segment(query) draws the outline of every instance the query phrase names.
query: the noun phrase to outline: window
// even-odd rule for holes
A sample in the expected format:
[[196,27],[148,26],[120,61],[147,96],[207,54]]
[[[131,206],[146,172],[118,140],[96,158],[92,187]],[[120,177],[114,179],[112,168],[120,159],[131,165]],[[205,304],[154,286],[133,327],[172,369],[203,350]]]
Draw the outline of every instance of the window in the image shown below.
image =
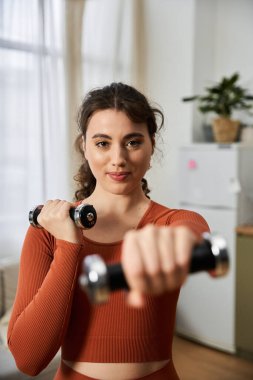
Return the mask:
[[[80,62],[76,63],[71,57],[75,50],[64,38],[67,27],[73,41],[80,47],[79,37],[83,34],[82,52],[83,83],[80,87],[82,96],[92,88],[116,81],[131,83],[132,76],[134,26],[133,28],[133,6],[136,0],[85,0],[83,23],[83,33],[77,27],[72,15],[78,17],[80,12],[76,2],[61,0],[0,0],[0,175],[0,258],[14,256],[19,256],[22,242],[28,226],[28,214],[30,209],[38,204],[42,204],[48,199],[62,198],[70,199],[72,168],[71,146],[75,135],[74,115],[81,99],[76,84],[81,82],[78,76]],[[75,28],[70,27],[74,21]]]
[[67,196],[67,160],[66,155],[67,139],[65,107],[64,56],[63,52],[64,0],[0,0],[0,150],[0,248],[0,258],[7,256],[18,256],[28,223],[28,217],[29,209],[51,197]]

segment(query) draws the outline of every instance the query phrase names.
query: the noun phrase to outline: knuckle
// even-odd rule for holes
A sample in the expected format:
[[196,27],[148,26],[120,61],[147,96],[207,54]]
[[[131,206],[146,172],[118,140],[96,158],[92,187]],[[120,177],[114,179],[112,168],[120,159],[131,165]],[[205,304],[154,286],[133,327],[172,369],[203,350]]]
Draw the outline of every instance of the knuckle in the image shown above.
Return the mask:
[[178,251],[177,254],[175,261],[175,264],[181,269],[182,267],[182,269],[186,268],[189,264],[191,257],[191,250],[185,247],[183,251]]
[[176,264],[174,263],[169,264],[171,265],[167,265],[163,268],[163,272],[165,276],[166,277],[170,277],[176,272],[177,268]]
[[152,278],[159,278],[161,274],[161,272],[160,268],[156,267],[157,266],[153,266],[147,269],[147,274]]
[[147,225],[143,228],[143,232],[149,235],[150,234],[152,234],[156,231],[157,227],[155,225],[149,224]]
[[187,233],[189,230],[190,229],[186,226],[184,225],[180,225],[174,229],[178,232],[180,232]]
[[160,232],[162,240],[163,238],[164,244],[169,244],[172,240],[173,242],[174,233],[174,229],[170,227],[161,227]]
[[177,263],[176,266],[177,264],[177,269],[181,271],[181,270],[185,270],[188,266],[189,260],[185,257],[178,259]]
[[190,241],[194,241],[196,240],[196,236],[189,228],[189,227],[182,225],[183,226],[179,226],[175,229],[175,233],[178,237],[182,238],[183,236],[184,238],[189,240]]
[[125,233],[124,238],[124,240],[131,240],[135,239],[136,235],[136,231],[134,230],[129,230]]
[[143,278],[145,277],[145,273],[143,268],[138,267],[134,267],[131,269],[131,273],[130,274],[132,278],[136,279],[139,278],[137,279]]

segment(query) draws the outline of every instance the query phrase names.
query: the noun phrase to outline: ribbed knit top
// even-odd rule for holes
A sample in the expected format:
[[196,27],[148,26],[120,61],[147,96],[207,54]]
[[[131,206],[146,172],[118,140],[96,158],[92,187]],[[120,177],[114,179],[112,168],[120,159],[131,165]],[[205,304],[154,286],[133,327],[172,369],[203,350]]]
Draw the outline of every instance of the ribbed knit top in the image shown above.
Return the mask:
[[[30,227],[25,238],[21,255],[18,287],[8,331],[8,343],[18,366],[20,370],[30,375],[35,375],[45,368],[62,346],[62,358],[69,361],[96,362],[141,362],[163,360],[170,358],[175,319],[176,308],[179,290],[164,294],[160,296],[146,296],[146,304],[144,308],[138,309],[128,306],[125,300],[125,291],[119,291],[112,294],[108,303],[101,305],[90,305],[86,295],[79,287],[78,279],[81,272],[82,261],[86,255],[97,253],[102,256],[106,263],[114,263],[120,261],[122,241],[104,244],[84,238],[83,244],[76,244],[61,240],[57,240],[44,229],[37,229]],[[170,209],[151,201],[148,209],[142,218],[137,228],[141,228],[145,225],[151,223],[158,225],[188,225],[197,235],[209,230],[207,223],[199,214],[190,211]]]

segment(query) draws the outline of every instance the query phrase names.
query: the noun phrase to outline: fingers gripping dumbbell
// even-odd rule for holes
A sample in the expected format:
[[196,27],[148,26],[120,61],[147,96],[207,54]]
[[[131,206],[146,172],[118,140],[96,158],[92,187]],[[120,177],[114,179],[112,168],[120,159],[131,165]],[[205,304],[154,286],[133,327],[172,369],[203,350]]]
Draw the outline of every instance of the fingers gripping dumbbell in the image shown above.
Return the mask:
[[[79,278],[80,287],[86,292],[92,303],[101,303],[106,302],[109,298],[110,292],[121,289],[128,289],[128,285],[122,269],[121,264],[106,265],[103,259],[98,255],[88,255],[83,261],[82,273]],[[203,233],[203,242],[195,247],[192,252],[191,262],[189,270],[189,273],[193,273],[201,271],[209,271],[213,277],[217,277],[225,275],[227,273],[229,266],[229,260],[226,242],[224,238],[219,235],[212,235],[208,233]]]
[[[69,213],[71,218],[79,228],[85,229],[89,229],[93,227],[95,224],[97,219],[97,215],[95,210],[93,206],[88,204],[80,204],[79,206],[71,208],[70,209]],[[39,224],[37,219],[43,207],[43,205],[39,205],[34,208],[35,209],[30,210],[29,215],[29,220],[30,224],[34,227],[41,228]]]

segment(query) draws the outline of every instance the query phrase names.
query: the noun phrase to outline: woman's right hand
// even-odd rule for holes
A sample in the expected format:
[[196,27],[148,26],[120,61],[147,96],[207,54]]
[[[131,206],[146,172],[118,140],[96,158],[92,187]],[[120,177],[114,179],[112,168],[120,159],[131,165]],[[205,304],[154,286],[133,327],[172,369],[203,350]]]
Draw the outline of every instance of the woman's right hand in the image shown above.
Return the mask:
[[37,219],[39,224],[57,239],[68,241],[74,243],[82,243],[82,232],[80,228],[78,228],[70,217],[69,211],[71,207],[74,207],[74,204],[66,201],[56,199],[58,200],[48,200],[43,207]]

